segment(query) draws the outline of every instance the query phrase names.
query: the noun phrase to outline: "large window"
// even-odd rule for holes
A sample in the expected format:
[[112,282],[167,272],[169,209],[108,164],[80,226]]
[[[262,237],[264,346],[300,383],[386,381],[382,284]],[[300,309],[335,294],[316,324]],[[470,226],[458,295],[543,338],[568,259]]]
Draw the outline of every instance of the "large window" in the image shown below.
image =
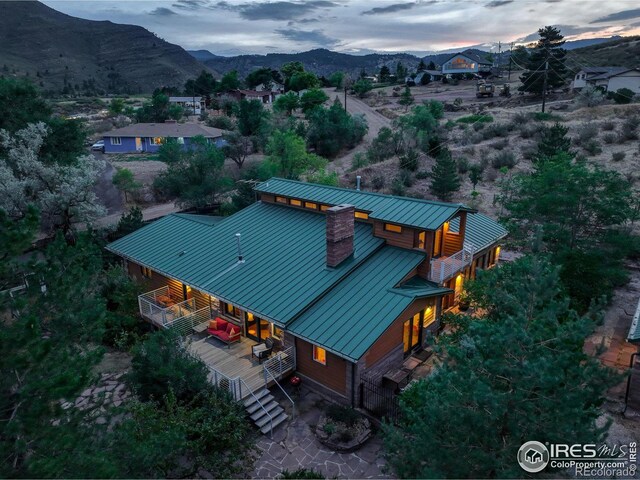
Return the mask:
[[392,224],[388,223],[385,223],[384,226],[384,230],[396,233],[402,233],[402,227],[399,225]]
[[356,218],[366,220],[369,218],[369,214],[365,212],[355,211],[354,215],[355,217]]
[[435,231],[433,249],[432,255],[435,257],[441,255],[443,231],[442,227]]
[[161,137],[151,137],[150,140],[150,144],[153,145],[162,145],[163,141],[163,138]]
[[237,307],[229,303],[223,302],[221,302],[222,307],[224,314],[240,319],[241,317],[241,310]]
[[435,301],[432,301],[432,303],[426,306],[424,311],[423,314],[423,328],[425,328],[432,324],[435,320]]
[[419,233],[417,238],[416,247],[421,249],[425,249],[426,243],[426,233],[427,232],[423,231]]
[[120,145],[122,144],[121,137],[111,137],[111,145]]
[[320,347],[314,345],[313,348],[313,360],[323,365],[326,365],[326,350]]

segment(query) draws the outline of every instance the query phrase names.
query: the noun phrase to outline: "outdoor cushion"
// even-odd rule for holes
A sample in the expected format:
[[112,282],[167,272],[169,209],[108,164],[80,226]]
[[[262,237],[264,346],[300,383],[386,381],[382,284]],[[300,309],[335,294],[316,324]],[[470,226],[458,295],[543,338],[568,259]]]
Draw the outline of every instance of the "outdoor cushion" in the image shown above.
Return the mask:
[[228,333],[219,331],[214,335],[216,336],[222,340],[224,341],[228,341],[230,337]]
[[217,330],[226,331],[228,327],[229,323],[229,322],[219,317],[217,317],[216,320],[217,326],[216,328]]
[[209,323],[208,329],[213,330],[217,330],[217,320],[213,319],[214,320],[210,320]]

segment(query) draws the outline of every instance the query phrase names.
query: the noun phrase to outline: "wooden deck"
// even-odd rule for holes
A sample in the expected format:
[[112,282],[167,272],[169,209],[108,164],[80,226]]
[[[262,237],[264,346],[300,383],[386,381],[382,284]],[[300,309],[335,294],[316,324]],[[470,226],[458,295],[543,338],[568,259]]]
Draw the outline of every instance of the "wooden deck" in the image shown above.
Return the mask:
[[[197,334],[190,337],[189,349],[209,366],[231,379],[241,377],[250,389],[254,391],[265,387],[265,379],[262,365],[258,363],[257,359],[251,355],[251,347],[257,343],[243,336],[239,343],[231,344],[228,349],[226,344],[212,337],[208,337],[204,334]],[[250,392],[243,392],[243,397]]]

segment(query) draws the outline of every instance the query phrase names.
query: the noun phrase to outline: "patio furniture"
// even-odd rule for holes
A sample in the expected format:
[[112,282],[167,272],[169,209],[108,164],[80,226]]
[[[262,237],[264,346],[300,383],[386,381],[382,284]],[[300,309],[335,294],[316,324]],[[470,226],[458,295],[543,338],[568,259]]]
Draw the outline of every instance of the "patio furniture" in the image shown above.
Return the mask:
[[165,307],[173,306],[176,302],[168,296],[164,295],[161,295],[157,297],[157,303],[161,306],[167,308]]
[[268,358],[272,352],[273,348],[273,341],[271,338],[267,338],[265,342],[257,345],[252,346],[252,356],[257,357],[260,364],[264,358],[265,359]]
[[192,327],[193,332],[197,334],[203,333],[203,332],[209,328],[209,324],[208,322],[204,322],[204,323],[197,324]]
[[206,332],[211,336],[215,337],[225,343],[230,348],[231,343],[239,342],[241,339],[241,328],[238,326],[219,317],[210,321]]

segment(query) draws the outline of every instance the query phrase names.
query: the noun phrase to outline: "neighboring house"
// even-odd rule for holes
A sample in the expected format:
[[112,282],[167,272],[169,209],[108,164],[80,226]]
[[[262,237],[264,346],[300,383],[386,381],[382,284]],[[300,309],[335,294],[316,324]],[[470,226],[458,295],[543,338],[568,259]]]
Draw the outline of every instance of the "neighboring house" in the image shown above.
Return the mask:
[[227,96],[228,95],[238,100],[259,100],[265,104],[273,103],[278,96],[278,92],[273,92],[266,90],[261,91],[241,89],[238,89],[227,92]]
[[271,82],[270,84],[266,85],[262,83],[256,86],[254,90],[258,92],[269,91],[276,94],[280,94],[284,92],[284,85],[276,82]]
[[492,62],[489,61],[471,52],[465,51],[466,52],[456,53],[442,64],[442,74],[446,75],[453,74],[478,74],[482,73],[487,74],[491,73]]
[[410,85],[412,84],[419,85],[423,84],[422,83],[422,79],[424,75],[429,75],[429,82],[441,81],[443,77],[443,73],[439,70],[428,70],[422,71],[417,73],[415,77],[406,77],[405,82]]
[[614,92],[620,89],[625,88],[629,89],[636,94],[640,94],[640,69],[636,68],[632,69],[624,68],[616,68],[616,69],[601,73],[587,78],[586,81],[588,84],[606,91]]
[[168,101],[172,104],[176,104],[184,108],[188,116],[189,115],[200,115],[205,108],[205,102],[202,97],[198,96],[192,97],[170,97]]
[[[500,224],[464,205],[422,200],[273,178],[255,186],[258,202],[221,221],[196,215],[172,214],[106,246],[109,251],[123,258],[130,276],[146,283],[149,292],[139,297],[141,315],[151,322],[190,336],[190,348],[207,363],[216,383],[230,389],[237,398],[249,398],[251,392],[264,392],[265,384],[294,371],[305,383],[343,403],[360,406],[362,378],[373,379],[380,384],[399,384],[408,376],[402,368],[404,360],[427,347],[429,339],[441,328],[441,314],[456,305],[465,281],[475,277],[477,270],[490,268],[498,262],[501,241],[508,233]],[[226,347],[216,339],[190,335],[207,329],[211,318],[221,317],[242,333],[241,341]],[[261,364],[248,353],[252,346],[269,339],[276,344],[271,358]]]
[[210,142],[220,146],[224,145],[223,130],[194,123],[178,123],[174,121],[168,121],[164,123],[139,123],[107,132],[103,134],[105,153],[124,153],[147,152],[156,152],[167,138],[174,138],[188,149],[193,136],[203,136]]

